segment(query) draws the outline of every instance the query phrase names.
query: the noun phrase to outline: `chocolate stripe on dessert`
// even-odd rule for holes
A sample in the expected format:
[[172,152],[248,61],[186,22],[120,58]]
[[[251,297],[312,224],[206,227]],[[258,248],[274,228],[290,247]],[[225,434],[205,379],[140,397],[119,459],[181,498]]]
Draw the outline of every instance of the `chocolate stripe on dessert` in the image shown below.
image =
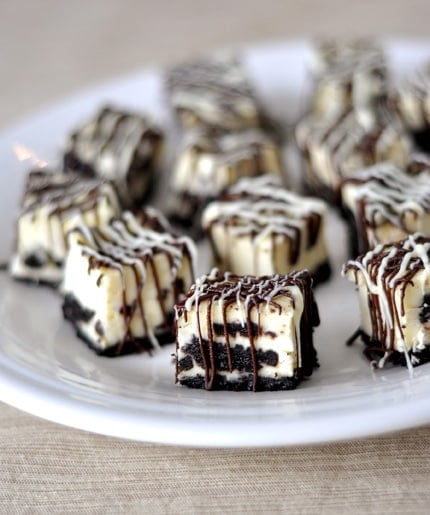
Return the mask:
[[[225,187],[235,182],[241,177],[256,176],[267,173],[278,176],[282,175],[281,157],[278,147],[271,138],[257,128],[243,131],[216,135],[206,131],[194,131],[186,135],[183,142],[182,152],[176,166],[173,181],[173,191],[183,191],[204,198],[213,197]],[[208,192],[208,182],[210,187]]]
[[311,70],[316,77],[339,70],[341,76],[348,72],[351,78],[358,65],[367,68],[384,69],[386,65],[385,55],[380,44],[374,40],[369,38],[358,38],[349,40],[337,39],[321,39],[316,41],[313,57],[311,63]]
[[367,104],[370,98],[377,99],[386,98],[388,89],[387,80],[387,65],[384,53],[380,45],[370,40],[353,41],[331,40],[320,42],[316,49],[311,65],[311,70],[314,76],[315,88],[313,95],[313,115],[318,119],[323,118],[331,114],[341,112],[346,109]]
[[[109,182],[99,179],[83,178],[75,176],[44,172],[34,171],[29,174],[23,199],[22,214],[34,214],[42,207],[47,214],[48,220],[58,217],[61,219],[73,216],[76,220],[76,224],[84,222],[84,214],[91,212],[94,217],[94,225],[98,226],[109,221],[104,217],[102,218],[98,208],[104,199],[113,212],[119,213],[118,197]],[[63,233],[63,247],[67,248],[66,235]],[[52,231],[50,234],[53,238]],[[50,242],[55,245],[54,241]]]

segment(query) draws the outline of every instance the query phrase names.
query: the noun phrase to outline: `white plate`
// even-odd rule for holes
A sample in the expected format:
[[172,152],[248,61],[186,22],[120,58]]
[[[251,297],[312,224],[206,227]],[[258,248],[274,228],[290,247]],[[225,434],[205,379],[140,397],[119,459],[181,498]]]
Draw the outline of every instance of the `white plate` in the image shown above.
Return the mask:
[[[210,392],[188,389],[175,385],[171,355],[174,346],[168,346],[157,356],[137,355],[111,359],[95,356],[74,334],[70,326],[62,321],[60,300],[53,291],[12,282],[5,273],[0,273],[0,399],[33,414],[67,425],[99,433],[137,440],[196,446],[271,446],[323,442],[369,435],[415,426],[430,421],[430,364],[417,368],[412,379],[404,367],[372,372],[367,361],[363,358],[361,344],[348,348],[343,343],[358,325],[357,307],[352,285],[338,276],[345,257],[345,227],[332,213],[328,230],[334,271],[333,281],[317,290],[322,324],[314,334],[321,367],[295,391],[250,393]],[[13,223],[26,171],[38,158],[55,164],[59,146],[65,134],[81,120],[89,116],[105,101],[141,108],[152,113],[164,124],[170,123],[163,105],[160,77],[156,72],[146,71],[78,95],[11,129],[0,138],[0,233],[4,244],[0,253],[0,261],[7,258],[13,236]],[[298,116],[307,79],[304,65],[310,49],[305,43],[282,43],[250,48],[245,51],[246,62],[256,87],[273,112],[291,122]],[[396,75],[412,70],[430,54],[430,45],[398,41],[386,44]],[[13,149],[20,145],[32,151],[33,156],[20,155],[22,161],[18,161]]]

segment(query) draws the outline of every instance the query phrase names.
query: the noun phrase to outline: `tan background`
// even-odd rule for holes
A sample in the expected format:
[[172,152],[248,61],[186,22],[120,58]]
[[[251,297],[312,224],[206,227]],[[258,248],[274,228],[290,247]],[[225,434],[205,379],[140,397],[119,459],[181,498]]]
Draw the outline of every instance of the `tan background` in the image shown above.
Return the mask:
[[[0,510],[5,513],[64,512],[97,513],[140,512],[155,513],[248,512],[335,513],[428,513],[430,504],[430,427],[417,429],[389,436],[322,446],[242,451],[220,450],[193,450],[128,442],[69,429],[41,420],[0,404]],[[404,1],[274,1],[219,0],[215,1],[83,1],[0,1],[0,129],[59,98],[103,80],[153,64],[171,62],[195,52],[250,42],[321,35],[373,35],[424,38],[429,35],[430,2],[414,0]]]

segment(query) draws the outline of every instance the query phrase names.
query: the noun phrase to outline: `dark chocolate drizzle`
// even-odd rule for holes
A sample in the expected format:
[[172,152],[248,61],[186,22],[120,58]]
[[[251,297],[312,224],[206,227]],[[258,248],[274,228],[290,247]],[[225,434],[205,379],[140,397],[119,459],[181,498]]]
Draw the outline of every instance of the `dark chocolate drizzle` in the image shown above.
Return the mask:
[[[98,207],[101,199],[105,199],[115,213],[119,212],[117,195],[108,181],[98,179],[84,178],[73,175],[63,175],[55,172],[35,170],[29,173],[22,202],[21,213],[34,213],[43,206],[49,206],[49,216],[63,217],[73,210],[84,212],[94,210],[94,215],[99,216]],[[101,219],[97,218],[96,223],[101,223]]]

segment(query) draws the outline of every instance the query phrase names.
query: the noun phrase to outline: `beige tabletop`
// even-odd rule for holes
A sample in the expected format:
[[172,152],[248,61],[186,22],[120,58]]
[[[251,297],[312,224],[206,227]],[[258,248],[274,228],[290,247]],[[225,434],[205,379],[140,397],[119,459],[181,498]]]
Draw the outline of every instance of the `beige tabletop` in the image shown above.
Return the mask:
[[[0,510],[4,513],[51,513],[62,512],[97,513],[200,513],[204,512],[267,513],[428,513],[430,504],[430,427],[416,428],[401,433],[327,445],[261,450],[201,450],[131,442],[70,429],[29,415],[0,403]],[[389,1],[305,0],[290,2],[283,0],[247,1],[243,0],[117,1],[0,0],[0,60],[1,66],[0,129],[80,89],[110,78],[155,64],[165,64],[201,51],[253,42],[325,35],[368,35],[425,38],[429,35],[430,4],[427,0]]]

